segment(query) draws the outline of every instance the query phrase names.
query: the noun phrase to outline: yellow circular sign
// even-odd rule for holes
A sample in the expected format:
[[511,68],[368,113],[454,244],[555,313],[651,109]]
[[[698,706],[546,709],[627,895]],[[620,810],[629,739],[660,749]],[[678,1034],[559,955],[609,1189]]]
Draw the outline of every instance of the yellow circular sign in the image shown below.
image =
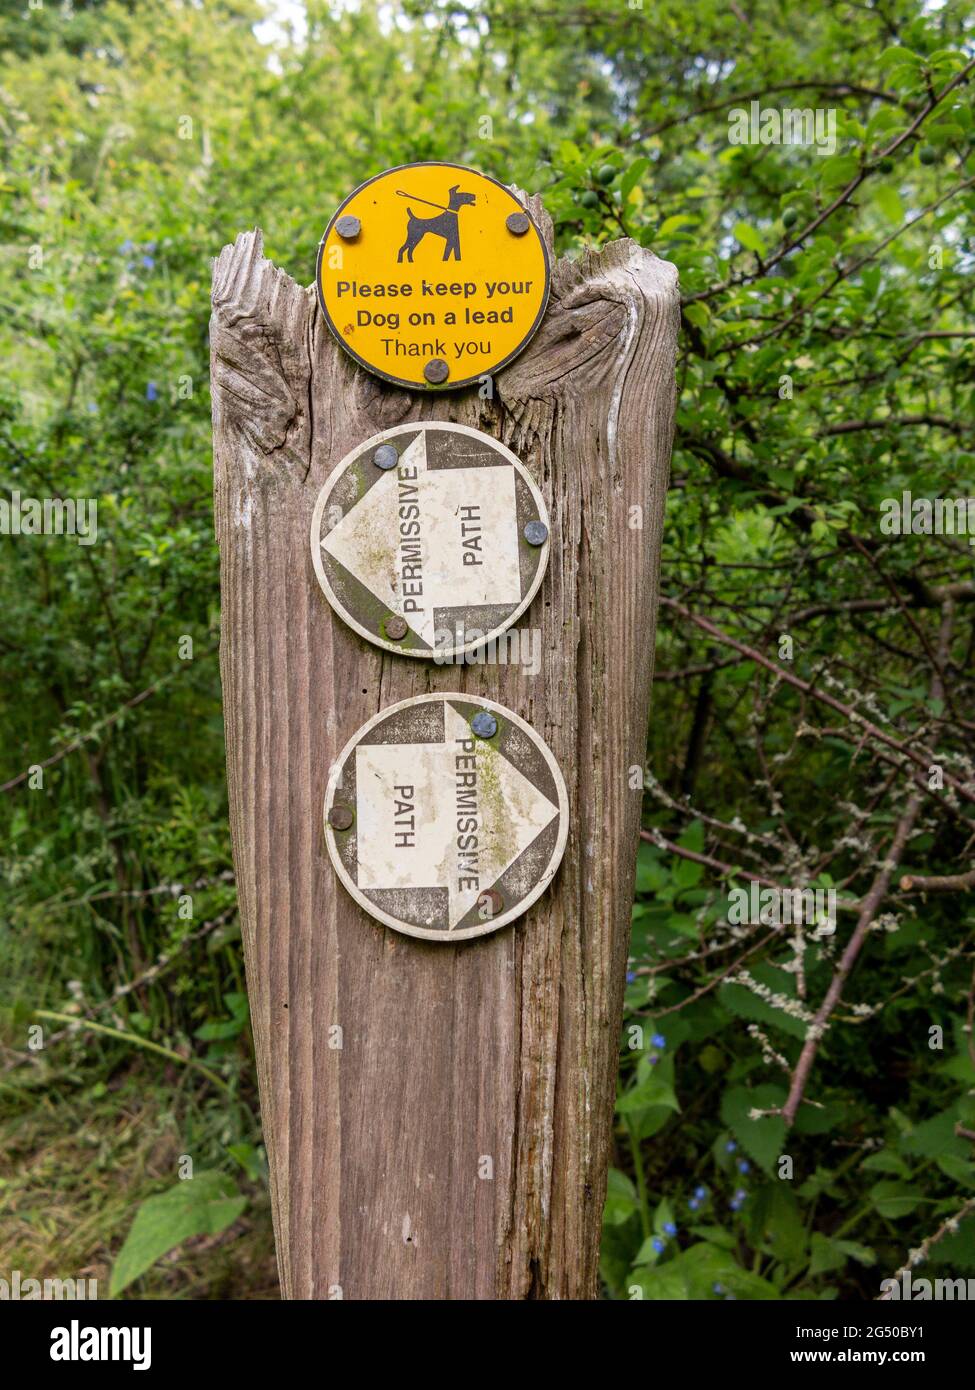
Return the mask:
[[495,372],[521,352],[539,325],[549,294],[549,260],[546,246],[533,219],[516,197],[498,181],[460,165],[427,162],[401,166],[376,176],[350,194],[332,217],[320,246],[316,281],[320,303],[331,332],[360,364],[386,380],[414,389],[453,388],[469,385]]

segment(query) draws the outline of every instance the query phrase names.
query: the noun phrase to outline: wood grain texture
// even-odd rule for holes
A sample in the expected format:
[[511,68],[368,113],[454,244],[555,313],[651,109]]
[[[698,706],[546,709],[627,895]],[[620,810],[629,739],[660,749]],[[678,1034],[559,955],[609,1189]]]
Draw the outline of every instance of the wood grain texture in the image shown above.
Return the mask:
[[[223,681],[231,823],[282,1289],[290,1298],[412,1299],[594,1298],[614,1093],[641,794],[628,788],[628,768],[643,765],[655,626],[660,537],[673,427],[678,306],[676,270],[627,239],[554,268],[551,303],[537,336],[521,356],[495,378],[493,401],[472,390],[427,396],[390,387],[353,365],[327,332],[314,295],[264,259],[258,230],[225,247],[214,266],[211,331],[216,525],[221,557]],[[339,884],[323,847],[322,808],[329,767],[349,737],[383,706],[434,689],[494,698],[526,719],[550,745],[569,787],[571,833],[556,883],[519,923],[464,945],[428,944],[387,930],[363,913]],[[519,625],[541,631],[541,666],[443,666],[384,653],[357,637],[332,612],[313,574],[308,537],[315,497],[332,468],[362,439],[395,424],[432,418],[467,423],[501,440],[522,459],[544,494],[552,522],[552,551],[545,582]],[[551,225],[537,199],[528,204],[551,242]],[[478,1178],[482,1155],[493,1160],[493,1179]],[[342,1028],[342,1049],[329,1046],[332,1026]]]

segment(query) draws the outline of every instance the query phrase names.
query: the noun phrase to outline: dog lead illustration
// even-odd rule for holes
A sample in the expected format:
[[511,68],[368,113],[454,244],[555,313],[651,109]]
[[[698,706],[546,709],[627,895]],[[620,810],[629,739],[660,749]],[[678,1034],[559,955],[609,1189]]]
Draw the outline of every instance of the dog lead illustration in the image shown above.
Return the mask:
[[405,252],[407,261],[412,263],[414,250],[427,233],[443,237],[445,244],[442,261],[461,260],[458,211],[463,205],[475,205],[476,199],[474,194],[460,191],[457,184],[448,189],[449,199],[447,208],[423,198],[414,197],[405,191],[397,190],[398,196],[441,209],[439,215],[432,217],[419,217],[409,207],[406,238],[397,255],[397,263],[401,263]]

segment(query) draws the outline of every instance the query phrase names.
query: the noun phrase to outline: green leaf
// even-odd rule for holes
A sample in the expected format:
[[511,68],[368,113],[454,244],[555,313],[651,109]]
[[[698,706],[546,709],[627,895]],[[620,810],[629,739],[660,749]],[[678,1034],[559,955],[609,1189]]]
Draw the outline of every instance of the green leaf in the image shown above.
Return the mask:
[[887,220],[895,224],[900,224],[904,222],[906,215],[902,200],[897,190],[890,186],[886,185],[877,188],[875,195],[876,201],[881,211]]
[[609,1226],[618,1226],[624,1224],[638,1209],[636,1188],[629,1177],[615,1168],[610,1168],[607,1183],[607,1193],[603,1213],[603,1224]]
[[[805,1040],[808,1025],[800,1018],[786,1012],[785,1008],[760,997],[751,989],[743,985],[730,983],[720,987],[719,996],[721,1004],[740,1017],[768,1024],[793,1037]],[[795,997],[795,977],[765,962],[752,967],[751,974],[759,984],[767,986],[775,997],[781,996],[783,1004]]]
[[873,1265],[876,1261],[875,1252],[868,1247],[855,1242],[838,1239],[831,1239],[817,1232],[812,1235],[811,1244],[812,1256],[808,1272],[810,1277],[842,1268],[850,1258],[866,1266]]
[[731,1295],[739,1299],[758,1300],[775,1299],[780,1295],[771,1283],[743,1269],[726,1250],[704,1242],[689,1247],[674,1264],[679,1264],[690,1296],[695,1299],[719,1298]]
[[752,251],[759,255],[764,257],[766,250],[765,244],[758,231],[746,222],[737,222],[734,227],[732,234],[739,243],[748,250]]
[[959,1223],[956,1230],[950,1232],[941,1240],[931,1247],[930,1264],[946,1265],[951,1275],[960,1269],[975,1270],[975,1217],[969,1216]]
[[975,1164],[969,1159],[960,1158],[953,1155],[944,1155],[939,1157],[937,1161],[940,1169],[955,1182],[964,1187],[975,1188]]
[[902,46],[890,46],[879,56],[878,65],[881,70],[885,70],[895,66],[905,65],[919,68],[923,60],[921,56]]
[[882,1181],[870,1189],[870,1199],[878,1213],[890,1220],[897,1220],[915,1210],[921,1199],[921,1194],[918,1189],[905,1183],[893,1181]]
[[657,230],[657,237],[663,238],[671,235],[684,227],[697,226],[699,219],[689,214],[679,213],[666,218]]
[[628,201],[631,193],[649,168],[649,160],[641,156],[631,163],[624,174],[620,182],[620,193],[621,199],[624,204]]
[[661,1265],[634,1269],[626,1280],[628,1295],[632,1298],[637,1296],[631,1291],[635,1288],[640,1290],[639,1297],[652,1301],[684,1301],[690,1298],[685,1279],[678,1263],[671,1261]]
[[741,1086],[730,1087],[723,1095],[721,1105],[721,1118],[750,1157],[766,1171],[771,1172],[781,1152],[785,1134],[785,1120],[780,1116],[767,1116],[757,1119],[750,1119],[751,1109],[770,1109],[782,1106],[786,1092],[780,1087],[768,1083],[752,1089]]
[[861,1170],[892,1173],[900,1177],[910,1177],[910,1169],[904,1160],[897,1154],[889,1150],[885,1149],[869,1155],[860,1165]]
[[679,1111],[680,1107],[672,1086],[662,1073],[653,1070],[635,1086],[625,1091],[618,1101],[616,1107],[617,1113],[628,1114],[654,1106],[661,1106],[674,1111]]
[[958,1117],[956,1105],[937,1115],[913,1127],[899,1142],[899,1149],[904,1153],[916,1156],[934,1158],[949,1155],[964,1159],[968,1157],[972,1147],[954,1132]]
[[803,1257],[806,1247],[806,1236],[798,1204],[786,1181],[776,1180],[762,1186],[755,1194],[747,1209],[752,1246],[765,1246],[775,1258],[786,1263],[794,1263]]
[[247,1206],[247,1197],[239,1195],[231,1178],[211,1169],[179,1182],[165,1193],[149,1198],[139,1207],[128,1235],[115,1261],[110,1284],[110,1297],[115,1297],[154,1264],[163,1255],[193,1236],[219,1234],[235,1221]]

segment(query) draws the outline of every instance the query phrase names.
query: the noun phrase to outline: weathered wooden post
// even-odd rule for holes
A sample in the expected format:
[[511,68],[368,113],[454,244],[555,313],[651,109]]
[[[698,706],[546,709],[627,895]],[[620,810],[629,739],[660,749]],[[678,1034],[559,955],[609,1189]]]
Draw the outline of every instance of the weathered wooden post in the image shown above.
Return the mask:
[[[222,666],[232,835],[283,1293],[289,1298],[593,1298],[597,1292],[597,1263],[615,1084],[640,800],[627,771],[644,762],[662,520],[673,426],[678,305],[675,269],[627,239],[553,268],[549,306],[529,346],[485,385],[433,392],[388,384],[356,364],[331,335],[317,297],[264,259],[256,229],[224,248],[214,266],[211,325],[216,527],[221,554]],[[344,748],[369,721],[399,702],[441,691],[510,709],[550,748],[568,791],[567,844],[559,872],[517,922],[460,942],[418,939],[373,920],[338,878],[340,818],[323,831],[323,806]],[[476,428],[515,454],[540,491],[551,527],[546,575],[518,625],[539,631],[538,664],[436,664],[368,642],[326,602],[308,539],[318,494],[341,461],[373,436],[422,420]],[[539,200],[519,196],[549,244],[552,228]]]

